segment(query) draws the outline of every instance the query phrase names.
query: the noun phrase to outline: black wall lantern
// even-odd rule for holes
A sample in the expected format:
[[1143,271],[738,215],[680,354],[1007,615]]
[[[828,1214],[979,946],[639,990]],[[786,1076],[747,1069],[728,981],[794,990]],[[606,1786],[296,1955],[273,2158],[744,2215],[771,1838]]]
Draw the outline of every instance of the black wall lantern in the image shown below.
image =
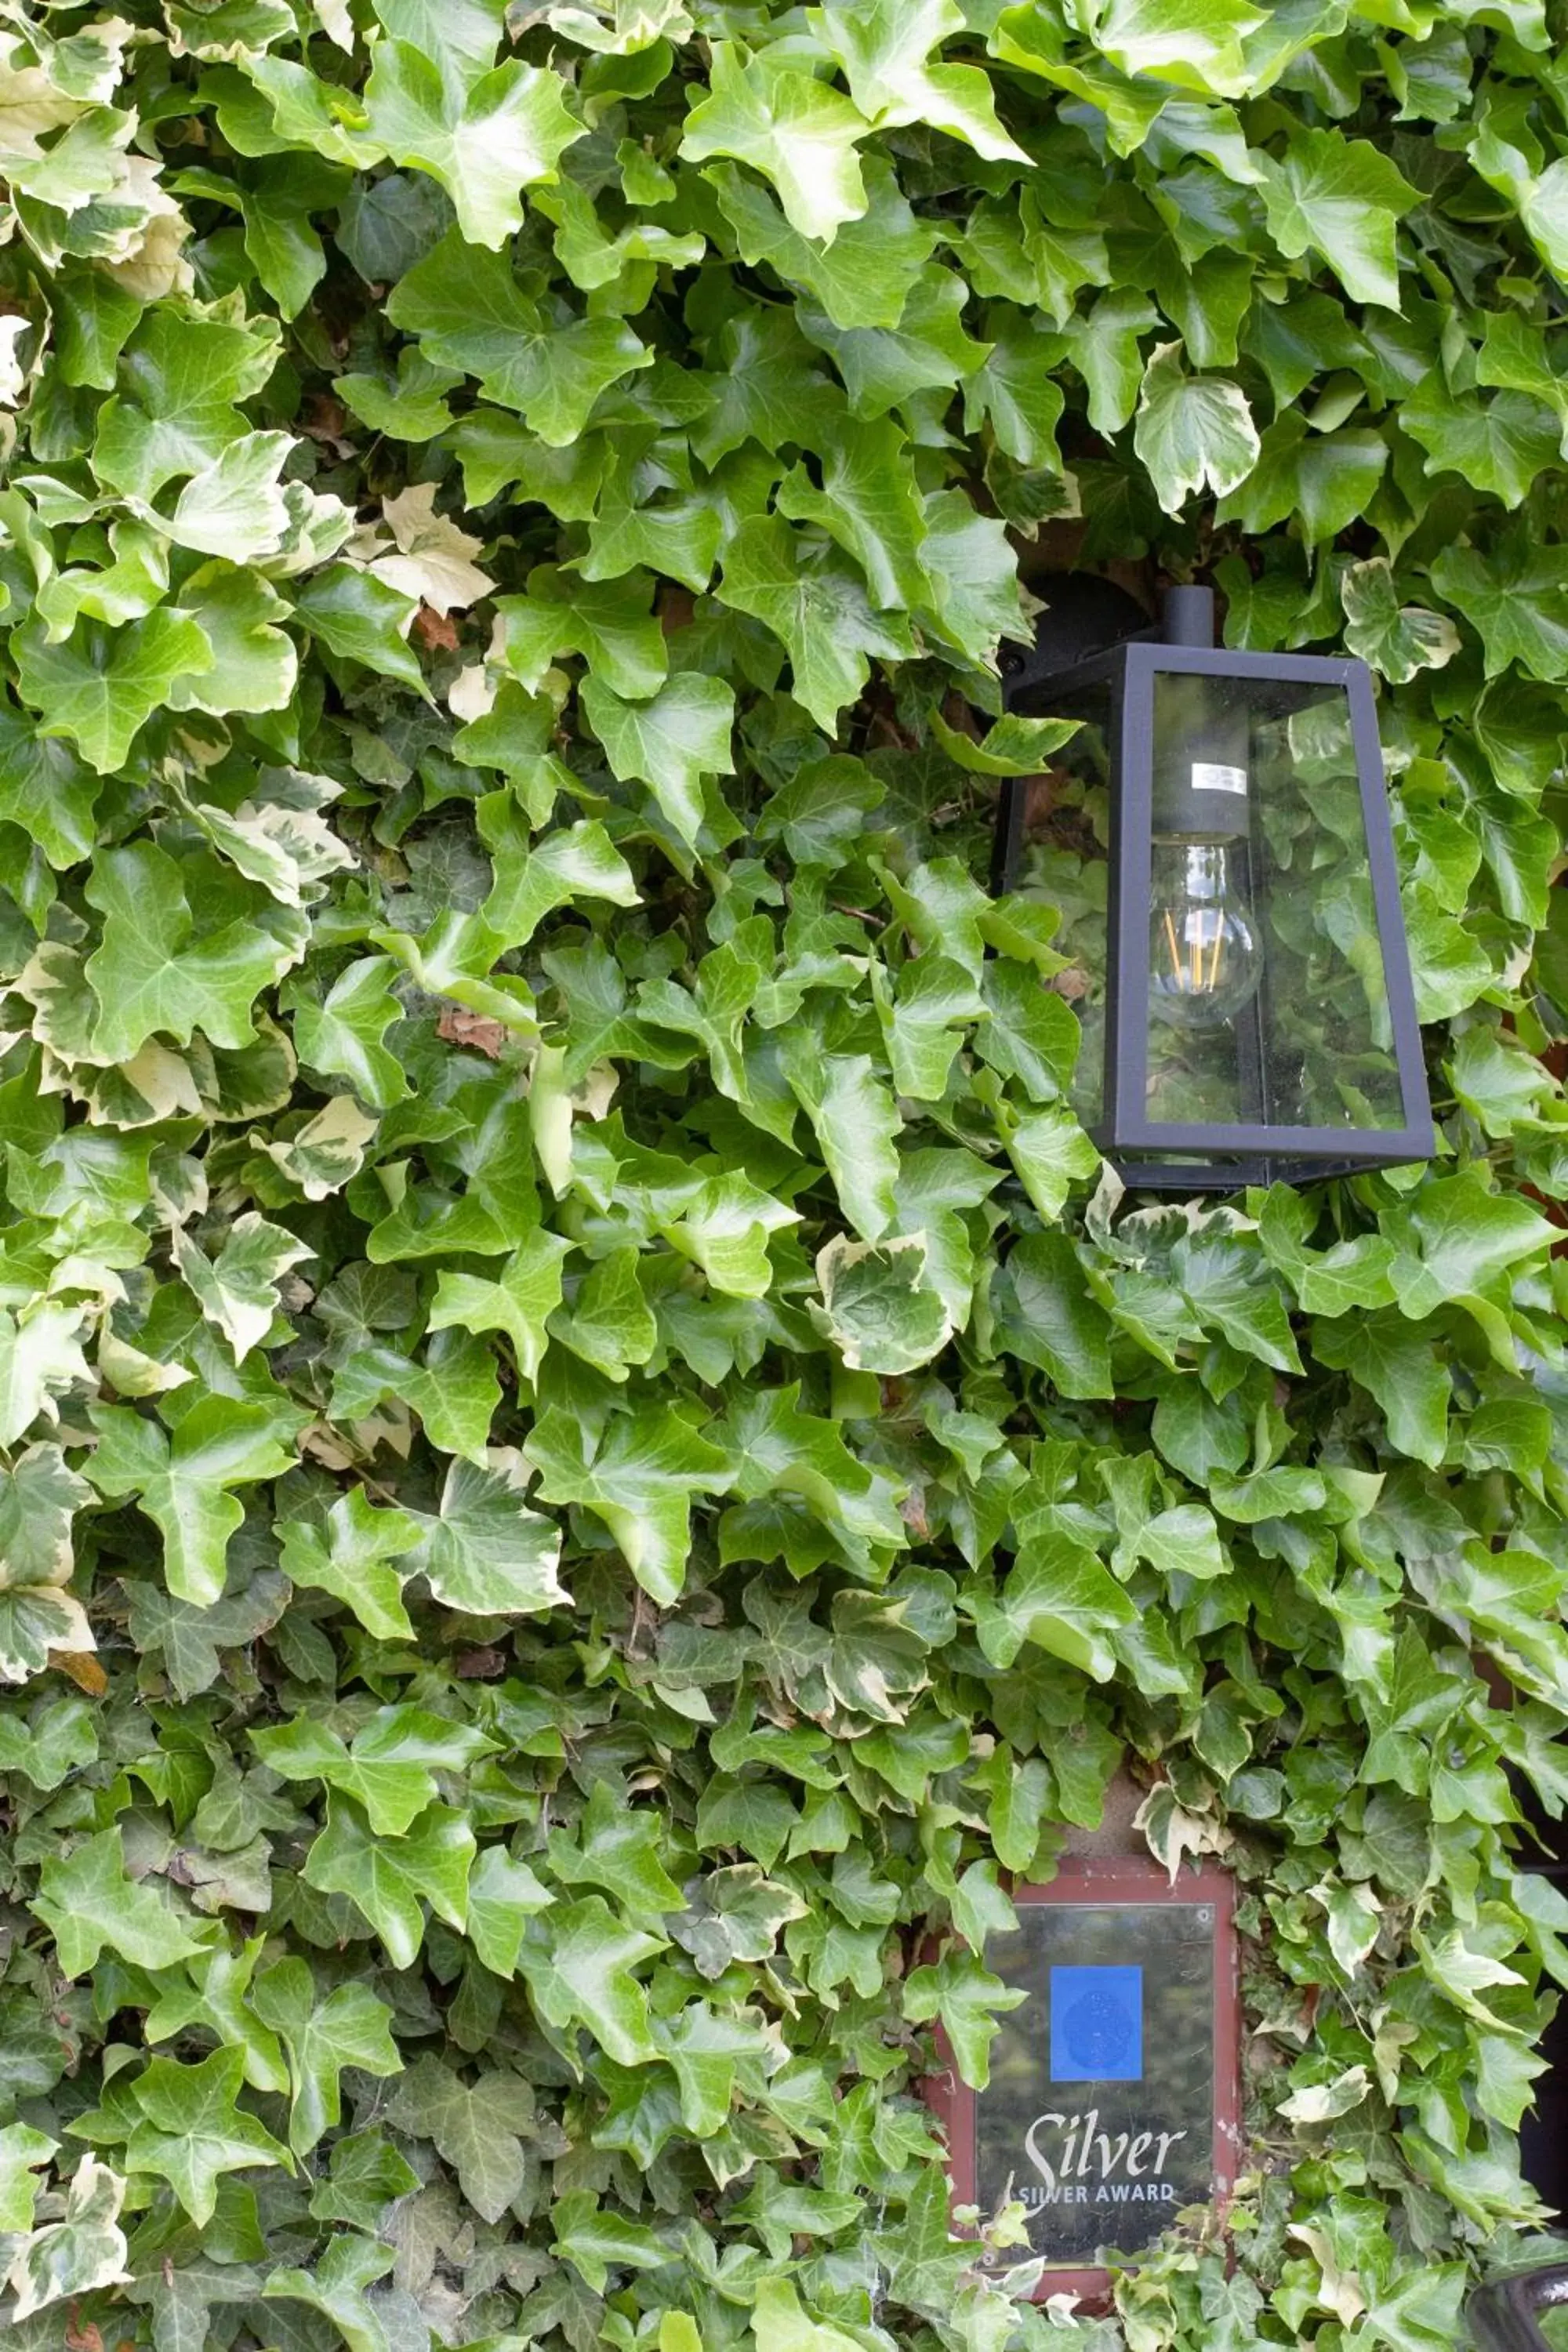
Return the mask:
[[[1108,583],[1068,581],[1041,617],[1036,647],[1005,681],[1007,709],[1083,722],[1056,762],[1052,834],[1070,841],[1071,856],[1041,843],[1047,894],[1065,898],[1068,936],[1088,969],[1079,1113],[1102,1150],[1137,1187],[1187,1192],[1348,1173],[1429,1157],[1435,1142],[1399,897],[1370,672],[1357,659],[1229,652],[1215,647],[1213,591],[1183,587],[1166,592],[1163,634]],[[1021,877],[1026,782],[1002,787],[994,886],[1011,888]]]

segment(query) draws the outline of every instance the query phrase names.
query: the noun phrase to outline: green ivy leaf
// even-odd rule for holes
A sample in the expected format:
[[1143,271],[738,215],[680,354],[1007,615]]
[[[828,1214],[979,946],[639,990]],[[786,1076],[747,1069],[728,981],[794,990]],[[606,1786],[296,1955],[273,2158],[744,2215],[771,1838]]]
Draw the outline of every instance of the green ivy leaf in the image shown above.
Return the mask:
[[535,1613],[565,1602],[569,1597],[557,1578],[562,1549],[559,1531],[549,1518],[522,1506],[518,1480],[503,1473],[458,1459],[449,1465],[437,1513],[415,1520],[424,1530],[410,1567],[423,1573],[434,1597],[447,1606],[477,1616]]
[[1115,1674],[1117,1660],[1110,1635],[1135,1621],[1137,1611],[1126,1593],[1092,1553],[1065,1538],[1048,1535],[1022,1542],[1016,1563],[993,1604],[987,1604],[977,1623],[981,1644],[995,1664],[1010,1664],[1024,1643],[1032,1643],[1103,1684]]
[[1092,1298],[1069,1238],[1062,1233],[1048,1233],[1022,1238],[1009,1255],[994,1287],[1009,1347],[1025,1360],[1040,1365],[1065,1395],[1082,1397],[1109,1397],[1113,1394],[1108,1318]]
[[540,1495],[548,1504],[584,1504],[608,1528],[638,1584],[663,1606],[674,1602],[684,1580],[689,1541],[689,1506],[692,1494],[724,1492],[734,1477],[730,1459],[670,1407],[615,1419],[598,1446],[562,1407],[552,1405],[536,1421],[524,1451],[540,1474]]
[[0,823],[21,825],[37,844],[51,866],[62,870],[90,856],[96,835],[94,814],[100,785],[65,743],[38,733],[7,694],[0,694]]
[[230,318],[184,316],[173,308],[153,307],[134,330],[119,362],[119,391],[101,406],[91,457],[98,479],[126,495],[151,501],[170,480],[195,473],[215,461],[248,429],[237,404],[257,394],[277,362],[276,328]]
[[150,1886],[128,1876],[120,1831],[111,1826],[80,1841],[66,1856],[51,1855],[42,1866],[39,1893],[31,1907],[54,1935],[62,1975],[74,1979],[93,1969],[106,1947],[137,1966],[158,1969],[171,1967],[200,1951],[203,1938],[190,1931],[193,1924]]
[[[1365,430],[1314,435],[1299,411],[1289,411],[1263,432],[1257,464],[1240,488],[1231,493],[1217,511],[1223,520],[1237,517],[1250,534],[1258,535],[1299,515],[1303,537],[1310,545],[1335,538],[1366,512],[1387,465],[1388,446],[1379,434]],[[1409,428],[1408,403],[1401,416],[1402,425]],[[1365,565],[1351,567],[1353,572],[1365,572]]]
[[301,1060],[324,1075],[346,1079],[363,1101],[376,1108],[387,1108],[411,1090],[402,1065],[384,1043],[387,1029],[402,1017],[402,1008],[389,983],[396,967],[392,957],[359,958],[340,974],[319,1003],[301,992],[293,1001],[293,1034]]
[[521,187],[556,182],[559,157],[586,129],[564,105],[563,79],[552,70],[513,59],[476,77],[442,64],[406,39],[391,38],[378,44],[363,104],[369,130],[397,163],[428,172],[450,194],[464,237],[475,246],[498,249],[522,224]]
[[1485,403],[1476,394],[1457,394],[1450,390],[1439,370],[1434,370],[1401,404],[1400,426],[1427,451],[1427,472],[1453,471],[1510,508],[1519,506],[1542,467],[1550,467],[1557,453],[1562,430],[1552,411],[1539,401],[1519,392],[1501,392]]
[[1310,248],[1322,255],[1353,299],[1400,309],[1395,234],[1397,220],[1417,201],[1417,194],[1387,155],[1367,141],[1347,139],[1338,131],[1292,129],[1283,159],[1264,158],[1263,199],[1271,236],[1286,257],[1297,259]]
[[417,609],[416,601],[370,574],[345,564],[334,564],[319,573],[294,594],[294,614],[302,625],[333,654],[424,692],[424,680],[417,658],[405,641]]
[[1099,1150],[1064,1106],[1053,1105],[1017,1121],[1007,1141],[1008,1155],[1037,1213],[1047,1221],[1056,1218],[1064,1205],[1075,1181],[1094,1175],[1100,1163]]
[[347,1744],[328,1727],[295,1716],[286,1724],[252,1735],[253,1743],[268,1769],[287,1780],[312,1779],[345,1791],[363,1809],[374,1832],[399,1838],[438,1793],[431,1767],[459,1773],[493,1746],[482,1733],[407,1704],[381,1709]]
[[660,1939],[624,1925],[599,1895],[554,1908],[546,1926],[531,1922],[538,1940],[524,1943],[518,1961],[531,2000],[543,2021],[558,2028],[585,2025],[610,2057],[622,2065],[639,2065],[660,2055],[650,2029],[647,1995],[633,1971],[661,1948]]
[[1490,1191],[1479,1171],[1425,1184],[1413,1203],[1409,1221],[1419,1258],[1403,1250],[1394,1267],[1396,1296],[1402,1313],[1420,1321],[1444,1303],[1480,1291],[1516,1263],[1542,1254],[1552,1245],[1552,1229],[1537,1210],[1519,1195]]
[[335,1795],[329,1804],[326,1825],[306,1856],[303,1874],[308,1884],[326,1893],[346,1895],[380,1938],[394,1969],[409,1969],[417,1957],[425,1936],[425,1902],[437,1916],[459,1931],[464,1927],[468,1874],[477,1848],[472,1830],[464,1815],[442,1804],[430,1805],[395,1843],[376,1836],[353,1802]]
[[517,411],[549,446],[563,447],[578,437],[600,393],[629,371],[651,365],[653,354],[622,321],[600,316],[558,325],[522,292],[508,259],[466,244],[455,233],[403,277],[387,305],[390,322],[418,335],[423,352],[432,362],[475,375],[489,397]]
[[168,1435],[153,1422],[125,1407],[96,1407],[93,1414],[99,1443],[87,1465],[91,1481],[103,1494],[135,1496],[163,1536],[163,1569],[169,1590],[178,1599],[200,1607],[216,1603],[224,1591],[227,1543],[244,1518],[244,1507],[231,1487],[279,1475],[291,1465],[293,1455],[279,1442],[275,1419],[267,1406],[215,1395],[194,1403]]
[[905,2013],[917,2024],[939,2017],[963,2081],[975,2090],[984,2090],[989,2081],[989,2048],[999,2029],[998,2017],[1019,2006],[1026,1997],[1022,1988],[1006,1986],[1001,1979],[989,1974],[969,1952],[948,1951],[938,1963],[916,1968],[908,1979],[904,1997]]
[[402,2131],[432,2143],[455,2171],[463,2197],[487,2222],[497,2223],[522,2193],[528,2179],[528,2161],[518,2130],[532,2125],[532,2097],[528,2086],[518,2076],[493,2072],[470,2088],[435,2056],[426,2053],[400,2083],[389,2106],[389,2119]]
[[1240,43],[1265,21],[1260,12],[1241,0],[1223,0],[1212,10],[1194,0],[1110,0],[1094,28],[1094,44],[1127,75],[1147,75],[1218,95],[1240,95],[1250,81]]
[[720,155],[738,155],[773,181],[790,225],[802,235],[831,244],[837,228],[866,210],[866,194],[855,146],[870,127],[851,101],[790,59],[767,49],[752,58],[733,43],[717,42],[712,52],[710,93],[691,108],[685,120],[680,152],[698,163]]
[[408,1573],[387,1565],[411,1551],[420,1539],[416,1523],[402,1510],[374,1508],[363,1488],[356,1487],[332,1503],[321,1522],[293,1518],[283,1526],[279,1564],[294,1584],[327,1591],[345,1601],[371,1634],[388,1640],[412,1633],[412,1628],[400,1595]]
[[695,847],[705,819],[703,778],[733,771],[730,737],[734,715],[733,691],[721,680],[693,673],[676,673],[664,681],[650,699],[641,702],[626,701],[600,678],[590,675],[582,689],[583,706],[617,779],[647,781],[666,817],[689,847]]
[[1468,547],[1445,549],[1431,564],[1433,588],[1480,635],[1488,677],[1498,675],[1514,662],[1530,676],[1550,681],[1568,675],[1568,562],[1561,549],[1532,543],[1526,536],[1511,533],[1491,559]]
[[1028,162],[1026,152],[1009,138],[999,122],[988,78],[974,66],[930,64],[931,54],[945,37],[963,29],[964,19],[956,0],[921,0],[912,8],[890,0],[872,0],[869,6],[850,8],[841,0],[828,0],[822,12],[826,41],[843,68],[855,104],[877,127],[921,121],[964,141],[986,160]]
[[[833,324],[841,328],[897,328],[916,280],[939,241],[937,229],[916,215],[886,163],[868,158],[862,167],[866,210],[838,226],[831,242],[822,246],[790,225],[765,189],[726,163],[711,163],[705,172],[746,264],[767,263],[784,282],[810,295]],[[733,434],[738,415],[764,412],[777,422],[753,435],[770,448],[794,436],[791,427],[813,416],[823,422],[837,410],[837,401],[824,398],[823,380],[812,373],[793,383],[762,364],[784,345],[798,352],[801,338],[784,313],[742,313],[725,326],[721,347],[737,362],[729,383],[714,386],[714,409],[694,427],[694,445],[707,461],[709,437],[721,429]],[[740,436],[723,440],[722,448],[739,446]]]
[[867,1055],[819,1055],[805,1035],[799,1035],[788,1063],[790,1081],[813,1123],[822,1154],[845,1215],[865,1241],[878,1241],[897,1217],[895,1192],[900,1166],[896,1143],[902,1124],[893,1095]]
[[804,545],[783,520],[773,517],[748,519],[724,552],[721,582],[716,593],[721,603],[761,620],[786,647],[791,661],[792,691],[820,726],[833,731],[841,708],[858,697],[868,677],[870,655],[894,659],[910,648],[907,625],[884,622],[873,610],[860,575],[841,562],[804,560]]
[[1434,1353],[1430,1339],[1391,1309],[1374,1315],[1352,1318],[1348,1323],[1319,1324],[1313,1333],[1313,1353],[1324,1363],[1347,1371],[1372,1396],[1387,1418],[1389,1438],[1396,1449],[1436,1468],[1446,1454],[1451,1380],[1447,1365]]
[[186,614],[162,607],[131,626],[111,630],[100,624],[83,621],[64,642],[53,643],[43,630],[31,624],[14,637],[19,692],[44,714],[48,732],[70,739],[89,766],[102,776],[122,766],[138,732],[155,711],[168,702],[175,679],[211,668],[214,653],[198,625]]
[[929,601],[932,591],[920,556],[929,526],[904,435],[889,418],[864,425],[847,417],[836,425],[818,488],[801,467],[787,476],[777,495],[777,510],[795,522],[816,523],[855,560],[866,578],[873,604],[879,608],[918,606]]
[[665,1916],[683,1908],[682,1892],[659,1862],[660,1825],[654,1813],[620,1805],[605,1782],[600,1782],[591,1795],[573,1841],[558,1831],[551,1833],[550,1856],[552,1874],[568,1885],[595,1885],[611,1894],[627,1916],[656,1927]]
[[[481,909],[484,921],[507,949],[526,945],[549,912],[581,897],[594,897],[628,907],[639,903],[633,875],[597,820],[586,820],[550,833],[535,843],[509,794],[489,794],[478,809],[481,835],[492,856],[495,883]],[[592,678],[585,683],[584,697],[600,684]]]
[[400,2073],[403,2063],[391,2032],[392,2012],[364,1984],[339,1984],[321,2000],[304,1960],[293,1957],[278,1962],[257,1978],[253,1997],[256,2012],[278,2035],[288,2054],[289,2098],[289,2146],[296,2156],[307,2155],[342,2118],[341,2074],[347,2066],[381,2078]]
[[300,2302],[321,2313],[337,2330],[352,2352],[392,2352],[391,2339],[364,2292],[392,2268],[396,2255],[378,2242],[352,2231],[335,2233],[329,2239],[321,2259],[312,2271],[280,2266],[270,2273],[261,2292],[268,2299]]
[[156,1031],[188,1045],[198,1027],[214,1045],[237,1050],[254,1040],[252,1008],[257,994],[297,961],[304,943],[304,920],[289,909],[271,908],[264,916],[239,916],[213,929],[203,923],[200,867],[188,869],[198,890],[198,906],[192,908],[181,866],[149,842],[99,853],[83,893],[103,918],[101,943],[89,959],[85,971],[99,1007],[92,1032],[94,1054],[108,1061],[129,1061]]

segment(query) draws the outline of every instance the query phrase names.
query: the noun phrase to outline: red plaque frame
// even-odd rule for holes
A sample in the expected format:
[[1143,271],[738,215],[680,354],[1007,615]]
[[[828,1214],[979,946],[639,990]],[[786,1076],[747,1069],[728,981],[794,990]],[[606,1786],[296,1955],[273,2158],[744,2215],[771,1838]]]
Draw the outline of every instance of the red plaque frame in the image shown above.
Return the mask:
[[[1152,1858],[1075,1856],[1064,1858],[1058,1875],[1048,1885],[1013,1887],[1012,1899],[1016,1906],[1079,1905],[1146,1906],[1161,1904],[1211,1906],[1214,1913],[1214,2117],[1212,2193],[1215,2212],[1222,2217],[1238,2171],[1241,2135],[1239,1966],[1235,1921],[1235,1885],[1231,1874],[1212,1864],[1182,1870],[1173,1884],[1164,1867]],[[936,2035],[943,2070],[925,2082],[924,2095],[944,2127],[949,2149],[949,2170],[955,2203],[973,2204],[976,2195],[976,2095],[958,2078],[940,2027]],[[1034,2291],[1034,2301],[1066,2293],[1101,2305],[1109,2299],[1111,2273],[1107,2268],[1047,2264]]]

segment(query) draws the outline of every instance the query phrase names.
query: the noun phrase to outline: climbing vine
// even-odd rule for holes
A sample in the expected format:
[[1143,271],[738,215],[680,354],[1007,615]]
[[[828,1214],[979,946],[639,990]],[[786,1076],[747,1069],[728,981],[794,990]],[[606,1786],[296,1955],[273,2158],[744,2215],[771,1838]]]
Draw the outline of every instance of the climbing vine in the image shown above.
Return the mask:
[[[692,2352],[1447,2350],[1468,2276],[1540,2219],[1516,2158],[1568,1917],[1524,1824],[1563,1809],[1568,1367],[1559,1203],[1568,1193],[1561,759],[1568,688],[1568,26],[1557,0],[616,0],[615,10],[480,0],[0,0],[0,1733],[5,1905],[0,1938],[0,2310],[17,2346]],[[1053,766],[1060,727],[991,718],[1046,575],[1076,566],[1133,590],[1212,580],[1233,646],[1344,646],[1371,663],[1441,1142],[1429,1168],[1187,1203],[1122,1195],[1072,1108],[1104,805]],[[1094,2319],[1023,2299],[1027,2275],[975,2269],[973,2232],[1016,2247],[1016,2210],[951,2221],[939,2133],[917,2094],[937,2023],[975,2084],[1005,1995],[986,1946],[1116,1789],[1158,1857],[1219,1856],[1238,1876],[1246,1966],[1247,2149],[1227,2246],[1187,2217]],[[1001,901],[985,886],[998,776],[1039,772],[1023,881]]]

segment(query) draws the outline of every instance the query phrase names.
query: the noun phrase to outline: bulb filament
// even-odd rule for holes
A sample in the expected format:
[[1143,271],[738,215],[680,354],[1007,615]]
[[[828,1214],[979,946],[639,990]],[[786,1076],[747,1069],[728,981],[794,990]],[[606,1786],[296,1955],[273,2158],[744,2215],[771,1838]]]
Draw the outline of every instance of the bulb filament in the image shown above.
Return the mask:
[[1184,962],[1173,916],[1168,908],[1163,914],[1173,983],[1178,992],[1195,995],[1212,992],[1218,986],[1225,938],[1224,919],[1216,919],[1213,942],[1205,974],[1201,920],[1190,919],[1189,961]]

